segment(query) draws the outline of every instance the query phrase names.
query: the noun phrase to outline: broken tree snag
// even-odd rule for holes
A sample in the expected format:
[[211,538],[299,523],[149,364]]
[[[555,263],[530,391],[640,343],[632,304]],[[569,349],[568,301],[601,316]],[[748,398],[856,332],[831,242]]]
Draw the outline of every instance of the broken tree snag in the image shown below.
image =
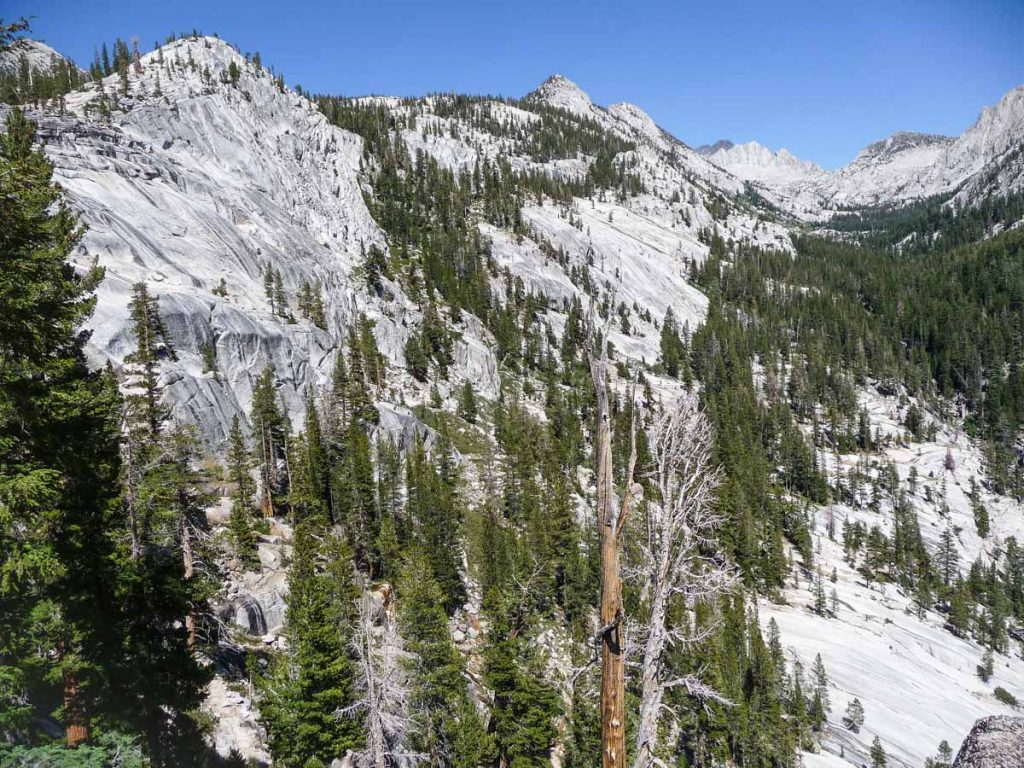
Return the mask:
[[596,515],[599,535],[601,568],[600,607],[602,662],[601,695],[602,747],[602,768],[626,768],[625,677],[625,654],[622,634],[623,622],[622,582],[620,560],[620,541],[622,528],[631,506],[634,486],[633,471],[636,460],[635,418],[633,424],[632,447],[622,505],[617,510],[612,484],[611,426],[607,385],[608,360],[607,353],[607,325],[601,333],[599,354],[595,349],[596,340],[592,310],[588,330],[587,350],[597,403],[594,450],[595,456],[597,499]]

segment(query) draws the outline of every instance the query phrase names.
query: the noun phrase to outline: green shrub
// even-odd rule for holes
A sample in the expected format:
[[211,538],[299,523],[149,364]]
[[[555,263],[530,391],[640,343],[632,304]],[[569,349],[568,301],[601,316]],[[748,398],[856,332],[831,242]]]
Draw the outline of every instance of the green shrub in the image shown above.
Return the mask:
[[1018,700],[1012,693],[1001,687],[995,687],[994,694],[995,698],[1002,703],[1015,708],[1018,707]]

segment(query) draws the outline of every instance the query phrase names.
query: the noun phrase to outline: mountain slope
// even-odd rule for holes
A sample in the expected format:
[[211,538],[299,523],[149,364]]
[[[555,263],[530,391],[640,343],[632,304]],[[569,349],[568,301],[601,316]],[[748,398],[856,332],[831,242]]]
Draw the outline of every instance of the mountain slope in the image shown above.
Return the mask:
[[[273,78],[215,37],[176,41],[142,57],[140,75],[130,68],[126,95],[116,74],[66,97],[68,114],[39,114],[40,129],[58,177],[89,226],[82,259],[98,258],[108,275],[101,288],[91,344],[97,360],[121,361],[128,350],[126,300],[132,283],[145,279],[161,297],[161,307],[180,351],[181,363],[165,382],[176,415],[199,423],[213,445],[220,443],[233,416],[248,413],[253,377],[269,362],[278,371],[286,404],[301,425],[301,394],[308,385],[322,389],[331,369],[339,332],[363,311],[375,322],[378,344],[401,376],[404,342],[420,314],[395,284],[388,303],[369,293],[355,275],[366,248],[387,245],[365,205],[359,175],[362,141],[330,124],[309,100],[279,88]],[[695,324],[701,315],[702,298],[686,285],[683,267],[706,251],[697,231],[715,223],[702,203],[721,180],[732,193],[742,185],[684,148],[672,147],[685,158],[676,164],[665,162],[667,142],[652,132],[653,123],[635,108],[617,110],[625,119],[599,109],[567,81],[551,81],[533,96],[552,105],[565,104],[639,145],[630,157],[653,192],[630,201],[572,205],[589,227],[584,235],[551,201],[528,207],[527,215],[545,235],[579,259],[589,258],[605,279],[621,285],[622,298],[661,313],[671,304],[679,316]],[[266,267],[281,271],[285,291],[294,297],[303,282],[322,284],[328,322],[326,332],[305,321],[291,323],[271,313],[263,282]],[[467,126],[458,140],[406,130],[410,150],[423,149],[451,168],[466,169],[482,154],[496,157],[502,143]],[[467,375],[489,396],[496,396],[497,376],[492,353],[469,331],[458,345],[455,382]],[[513,272],[535,285],[550,284],[550,265],[536,252],[518,245],[506,247],[499,232],[495,240]],[[731,236],[778,243],[786,241],[781,229],[771,234],[739,209],[723,224]],[[590,160],[578,157],[539,162],[521,156],[516,164],[554,174],[579,174]],[[625,352],[651,360],[657,355],[655,327],[639,325],[640,336],[617,341]],[[218,376],[203,371],[203,347],[216,349]],[[427,115],[420,119],[444,128],[457,122]],[[536,116],[502,106],[510,115],[528,122]],[[669,203],[667,197],[688,194],[692,204]],[[583,294],[562,277],[563,293]],[[232,64],[240,73],[236,84],[228,80]],[[228,296],[213,294],[223,278]]]
[[[286,291],[294,294],[303,280],[324,283],[329,318],[338,325],[356,310],[347,284],[361,246],[382,240],[365,207],[357,181],[361,143],[331,126],[302,98],[280,91],[267,71],[258,72],[224,42],[205,39],[174,43],[142,58],[142,75],[131,77],[128,94],[120,93],[117,75],[104,79],[102,96],[95,85],[67,96],[68,115],[41,116],[40,132],[56,165],[56,175],[90,228],[83,245],[83,259],[97,257],[108,273],[100,289],[91,345],[98,360],[120,361],[128,351],[126,300],[133,283],[146,280],[161,297],[161,307],[180,352],[181,364],[166,382],[176,415],[199,424],[214,442],[223,437],[234,413],[247,409],[252,377],[271,361],[287,384],[282,394],[297,411],[304,385],[325,382],[335,341],[309,323],[291,324],[271,315],[262,284],[267,264],[281,272]],[[215,347],[219,377],[203,373],[203,345]],[[119,102],[109,122],[95,117],[103,100]],[[223,84],[231,64],[242,70],[237,87]],[[212,292],[223,278],[228,296],[218,297]]]

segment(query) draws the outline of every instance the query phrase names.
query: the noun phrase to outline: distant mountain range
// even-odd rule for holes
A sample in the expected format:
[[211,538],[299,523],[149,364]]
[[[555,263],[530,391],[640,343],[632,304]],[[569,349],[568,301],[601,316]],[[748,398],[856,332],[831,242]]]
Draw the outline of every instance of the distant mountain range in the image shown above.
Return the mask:
[[1024,85],[1007,92],[997,105],[985,108],[974,124],[958,137],[903,131],[866,146],[850,164],[835,171],[824,171],[815,164],[800,160],[784,149],[773,151],[755,142],[737,145],[727,140],[697,149],[703,156],[747,182],[752,182],[772,193],[785,208],[805,218],[821,217],[836,209],[901,203],[937,195],[953,195],[961,206],[994,194],[1002,194],[1024,188]]

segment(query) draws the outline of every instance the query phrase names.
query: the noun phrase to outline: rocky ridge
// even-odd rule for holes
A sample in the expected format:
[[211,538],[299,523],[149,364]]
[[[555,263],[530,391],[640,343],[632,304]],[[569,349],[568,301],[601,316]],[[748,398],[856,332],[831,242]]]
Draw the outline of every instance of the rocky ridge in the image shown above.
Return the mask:
[[[783,207],[801,218],[814,219],[826,217],[835,210],[905,203],[937,195],[954,195],[956,205],[970,204],[993,194],[1004,194],[1024,188],[1024,88],[1023,84],[1006,93],[997,104],[983,109],[975,123],[957,138],[904,131],[866,146],[851,163],[837,170],[817,173],[808,170],[804,174],[782,173],[776,169],[792,167],[795,158],[759,151],[750,145],[739,145],[751,149],[740,152],[729,141],[705,148],[705,154],[713,161],[741,178],[758,184]],[[757,161],[750,161],[756,151]]]

